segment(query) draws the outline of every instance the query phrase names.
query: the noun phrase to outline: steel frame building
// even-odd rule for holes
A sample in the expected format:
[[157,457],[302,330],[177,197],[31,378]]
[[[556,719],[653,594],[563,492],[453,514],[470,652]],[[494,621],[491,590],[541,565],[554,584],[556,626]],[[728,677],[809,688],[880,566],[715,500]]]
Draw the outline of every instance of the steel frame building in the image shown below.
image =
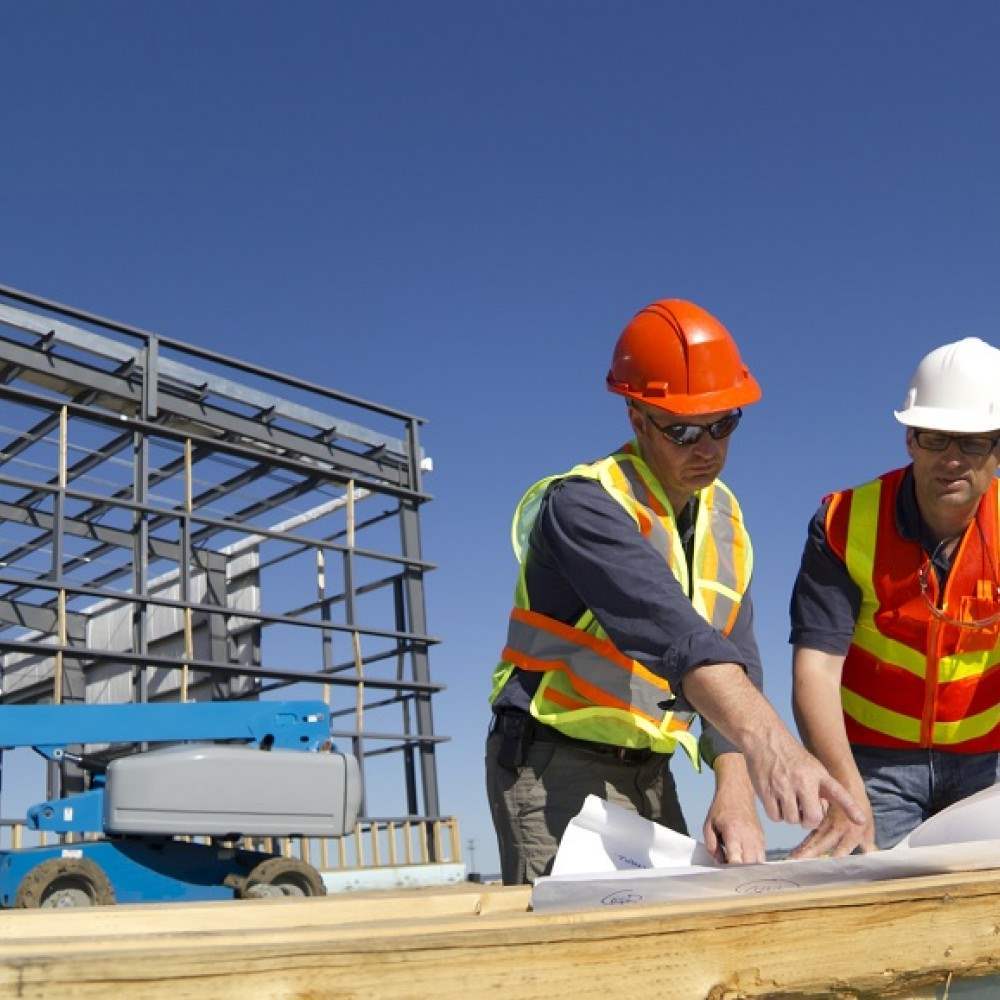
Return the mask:
[[[430,465],[419,444],[420,417],[0,285],[0,698],[4,703],[157,701],[264,697],[279,687],[286,698],[300,685],[319,685],[332,709],[335,739],[350,742],[366,780],[362,822],[440,822],[431,696],[441,688],[430,679],[423,575],[433,567],[422,558],[419,515],[427,496],[421,478]],[[83,779],[65,767],[60,782],[69,791]]]

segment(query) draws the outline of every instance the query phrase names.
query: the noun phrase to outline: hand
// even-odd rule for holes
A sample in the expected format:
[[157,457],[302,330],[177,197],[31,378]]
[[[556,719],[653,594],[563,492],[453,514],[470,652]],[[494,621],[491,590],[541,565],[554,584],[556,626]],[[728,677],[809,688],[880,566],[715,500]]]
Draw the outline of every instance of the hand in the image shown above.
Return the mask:
[[683,689],[686,699],[743,752],[751,781],[762,801],[769,819],[801,824],[812,830],[821,823],[828,805],[838,804],[853,823],[865,824],[866,816],[841,784],[794,738],[768,701],[750,682],[738,663],[704,664],[691,670],[684,675]]
[[799,744],[781,723],[746,741],[743,748],[750,777],[770,819],[798,824],[810,829],[820,827],[829,806],[840,806],[848,821],[862,827],[870,819],[840,783],[829,774],[822,764]]
[[869,802],[862,788],[861,793],[855,792],[855,798],[860,802],[867,818],[865,824],[856,824],[849,819],[839,805],[830,805],[824,818],[818,827],[809,833],[804,839],[788,856],[793,859],[804,859],[828,856],[844,857],[854,852],[860,846],[862,853],[869,853],[876,850],[874,824]]
[[703,827],[703,839],[706,847],[719,863],[759,863],[765,861],[765,840],[755,806],[754,792],[742,755],[733,753],[719,755],[715,762],[716,790]]

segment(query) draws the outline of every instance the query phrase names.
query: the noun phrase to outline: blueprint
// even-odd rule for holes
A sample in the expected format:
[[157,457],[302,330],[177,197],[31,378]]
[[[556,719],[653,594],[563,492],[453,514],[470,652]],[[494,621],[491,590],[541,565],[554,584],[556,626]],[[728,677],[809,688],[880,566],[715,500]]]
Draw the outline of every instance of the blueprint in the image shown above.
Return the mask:
[[532,895],[532,908],[539,912],[658,902],[746,896],[825,886],[853,885],[905,877],[1000,868],[1000,788],[992,788],[965,799],[934,816],[894,849],[849,857],[776,861],[750,865],[719,865],[701,843],[641,818],[636,814],[590,795],[561,840],[551,875],[536,880]]

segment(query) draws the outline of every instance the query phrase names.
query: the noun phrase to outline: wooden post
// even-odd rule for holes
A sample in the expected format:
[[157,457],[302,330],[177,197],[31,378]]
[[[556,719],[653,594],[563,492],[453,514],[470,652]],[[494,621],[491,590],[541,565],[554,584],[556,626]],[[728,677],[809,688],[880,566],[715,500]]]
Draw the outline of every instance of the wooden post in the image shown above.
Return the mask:
[[[57,650],[55,655],[53,683],[53,703],[58,705],[63,702],[64,674],[64,648],[67,644],[66,591],[61,587],[57,593]],[[64,511],[65,493],[68,481],[68,407],[64,405],[60,408],[58,454],[58,480],[60,509]],[[58,580],[62,582],[62,566],[60,565],[53,568]]]
[[[325,601],[326,595],[326,559],[325,550],[321,547],[316,548],[317,593],[320,604],[320,618],[325,621],[329,620],[329,608]],[[323,654],[322,661],[324,670],[328,670],[332,664],[332,636],[325,629],[321,634],[322,650]],[[332,700],[332,685],[327,682],[323,684],[323,696],[325,703],[329,706]]]
[[413,864],[413,847],[412,843],[413,835],[412,823],[408,820],[403,823],[404,837],[404,842],[405,860],[407,864]]
[[360,824],[355,824],[354,837],[356,856],[356,862],[355,867],[359,869],[365,867],[362,833],[362,829]]
[[[351,632],[353,654],[358,681],[356,689],[356,727],[359,737],[363,730],[364,716],[364,672],[359,633],[355,630]],[[348,558],[353,560],[353,551],[355,547],[356,517],[354,479],[347,483],[346,536],[348,551]]]
[[67,644],[68,638],[66,607],[67,594],[63,588],[57,592],[57,640],[59,648],[56,653],[55,662],[55,669],[53,683],[53,704],[62,704],[64,681],[64,658],[63,647]]
[[[186,702],[188,698],[189,672],[189,661],[194,658],[193,641],[193,629],[192,610],[190,606],[190,594],[185,594],[184,599],[188,603],[183,612],[184,624],[184,662],[181,668],[179,696],[181,702]],[[192,443],[190,438],[186,438],[184,444],[184,470],[185,514],[189,518],[193,509],[193,494]],[[182,568],[182,579],[190,578],[190,553],[186,546],[182,546],[182,558],[188,561],[188,565]],[[185,537],[190,538],[189,532],[185,532]],[[190,524],[189,520],[185,523]]]

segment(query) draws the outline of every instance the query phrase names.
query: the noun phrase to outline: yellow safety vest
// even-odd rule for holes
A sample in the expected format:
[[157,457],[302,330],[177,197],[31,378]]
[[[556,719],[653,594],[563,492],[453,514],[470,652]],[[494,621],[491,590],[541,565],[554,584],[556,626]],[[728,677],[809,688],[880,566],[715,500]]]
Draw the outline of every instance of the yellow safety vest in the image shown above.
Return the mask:
[[698,613],[724,635],[732,631],[752,573],[752,548],[735,495],[719,480],[699,492],[691,576],[669,499],[648,465],[642,460],[633,442],[601,461],[577,466],[565,473],[544,478],[527,489],[514,514],[511,540],[520,565],[506,647],[493,674],[492,703],[516,668],[539,672],[543,675],[529,707],[533,717],[571,737],[618,746],[672,753],[679,742],[698,767],[697,740],[689,730],[693,715],[671,710],[675,697],[668,682],[616,648],[589,609],[572,626],[531,610],[526,582],[525,563],[530,533],[546,490],[554,482],[567,476],[594,479],[626,510],[645,539],[666,562]]

